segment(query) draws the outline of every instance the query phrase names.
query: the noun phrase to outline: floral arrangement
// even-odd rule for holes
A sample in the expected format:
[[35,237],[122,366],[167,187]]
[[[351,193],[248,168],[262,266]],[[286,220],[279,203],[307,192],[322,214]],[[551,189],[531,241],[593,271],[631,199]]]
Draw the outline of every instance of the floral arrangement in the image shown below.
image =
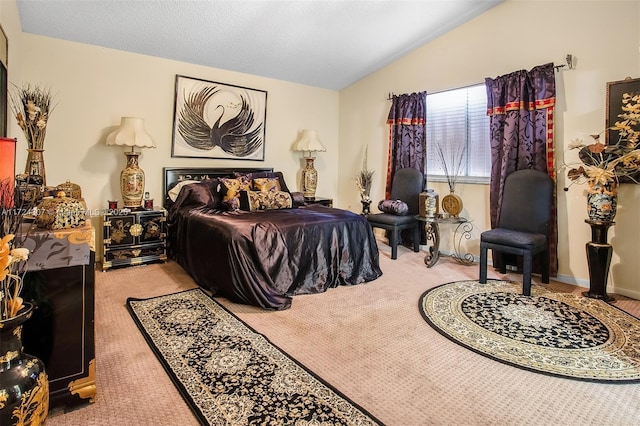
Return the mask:
[[364,156],[361,170],[358,175],[355,179],[356,185],[359,191],[360,195],[362,201],[369,202],[371,201],[370,194],[373,178],[374,171],[367,168],[367,160],[368,146],[365,150],[365,154]]
[[[580,139],[573,140],[568,147],[569,150],[578,149],[578,155],[580,163],[568,164],[564,166],[569,169],[567,175],[572,182],[569,186],[575,183],[588,183],[591,192],[599,188],[610,187],[602,190],[614,191],[621,180],[639,183],[640,171],[640,131],[637,127],[640,122],[640,94],[632,94],[624,93],[622,99],[622,113],[618,114],[620,120],[599,134],[590,136],[594,139],[594,143],[587,145]],[[618,131],[619,137],[618,143],[605,145],[599,141],[599,137],[607,130],[613,130]],[[563,188],[567,191],[568,187]]]
[[22,288],[22,277],[16,273],[16,268],[20,262],[28,260],[29,250],[25,248],[11,248],[10,244],[14,238],[14,234],[8,234],[0,240],[0,281],[1,285],[0,292],[2,294],[0,310],[0,319],[4,320],[16,316],[24,304],[20,296]]
[[10,106],[16,118],[17,123],[24,133],[27,140],[28,149],[36,149],[40,150],[44,149],[44,141],[49,118],[54,109],[52,103],[53,97],[49,90],[28,84],[22,87],[14,86],[14,90],[10,94]]
[[20,273],[29,255],[28,249],[14,247],[21,222],[26,210],[21,207],[13,207],[14,190],[9,179],[1,179],[0,184],[0,320],[8,319],[17,315],[23,305],[23,301],[20,296],[22,289],[22,277]]

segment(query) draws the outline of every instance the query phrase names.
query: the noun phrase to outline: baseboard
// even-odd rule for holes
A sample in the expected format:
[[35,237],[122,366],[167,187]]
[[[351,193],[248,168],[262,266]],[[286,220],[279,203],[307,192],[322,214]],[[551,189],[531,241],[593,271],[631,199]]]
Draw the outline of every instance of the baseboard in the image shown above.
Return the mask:
[[[555,281],[581,287],[588,289],[590,286],[590,282],[588,278],[577,278],[573,276],[563,275],[559,275],[551,278]],[[617,294],[634,299],[640,300],[640,291],[636,291],[622,288],[617,288],[613,285],[609,283],[607,286],[607,292]],[[516,267],[507,264],[507,271],[510,272],[517,271]],[[454,253],[445,251],[440,251],[441,256],[450,256]],[[473,256],[474,262],[479,263],[479,256]],[[492,261],[489,255],[488,265],[492,267]]]
[[561,275],[557,275],[559,276],[553,277],[552,276],[553,280],[567,284],[575,285],[580,287],[589,288],[590,283],[588,279],[585,279],[577,278],[573,276]]
[[615,286],[611,286],[610,289],[608,286],[608,292],[617,294],[637,300],[640,300],[640,292],[632,290],[620,288],[616,288]]
[[[581,279],[571,276],[559,275],[553,278],[555,280],[563,283],[575,285],[589,289],[590,285],[589,279]],[[640,292],[632,290],[617,287],[609,283],[607,286],[607,293],[614,293],[623,296],[638,300],[640,300]]]

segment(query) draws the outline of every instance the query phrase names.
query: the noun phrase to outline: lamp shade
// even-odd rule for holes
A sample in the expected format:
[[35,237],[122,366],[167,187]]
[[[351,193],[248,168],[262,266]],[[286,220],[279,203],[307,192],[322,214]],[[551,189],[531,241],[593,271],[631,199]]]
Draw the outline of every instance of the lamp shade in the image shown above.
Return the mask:
[[322,144],[319,139],[317,131],[313,130],[303,130],[294,145],[293,150],[296,151],[310,152],[315,151],[326,151],[326,148]]
[[[3,193],[0,197],[0,207],[6,208],[14,206],[13,191],[15,184],[15,173],[16,139],[0,137],[0,181],[2,184],[2,189]],[[9,191],[6,193],[3,191]]]
[[115,145],[136,147],[155,148],[155,143],[145,129],[144,121],[142,118],[130,117],[122,117],[120,127],[108,135],[106,141],[106,145]]

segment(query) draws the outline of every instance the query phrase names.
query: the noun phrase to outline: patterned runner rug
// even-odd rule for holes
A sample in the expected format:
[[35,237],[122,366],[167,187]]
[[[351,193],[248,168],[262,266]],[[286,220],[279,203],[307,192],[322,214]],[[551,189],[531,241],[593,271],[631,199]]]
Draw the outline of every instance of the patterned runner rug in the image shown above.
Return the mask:
[[426,291],[420,298],[419,307],[424,318],[432,327],[451,340],[478,353],[501,362],[532,371],[568,378],[595,382],[628,383],[640,381],[640,320],[602,301],[576,295],[556,292],[537,286],[532,287],[532,297],[520,295],[521,285],[506,281],[490,280],[484,285],[472,280],[445,284]]
[[309,371],[229,312],[199,288],[173,294],[147,299],[127,299],[127,306],[138,327],[186,401],[203,424],[217,425],[252,425],[256,424],[291,425],[374,425],[382,423]]

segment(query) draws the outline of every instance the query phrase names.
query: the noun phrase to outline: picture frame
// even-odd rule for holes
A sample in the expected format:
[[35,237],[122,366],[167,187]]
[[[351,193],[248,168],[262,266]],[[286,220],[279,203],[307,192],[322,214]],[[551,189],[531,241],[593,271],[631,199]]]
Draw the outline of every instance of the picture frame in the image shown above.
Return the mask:
[[626,79],[607,83],[606,98],[606,118],[605,145],[617,144],[619,140],[619,131],[608,129],[612,126],[619,120],[618,115],[622,113],[622,98],[624,93],[640,93],[640,78],[635,78],[627,77]]
[[264,161],[265,147],[267,91],[179,75],[176,75],[172,147],[171,157],[227,159],[255,161]]

